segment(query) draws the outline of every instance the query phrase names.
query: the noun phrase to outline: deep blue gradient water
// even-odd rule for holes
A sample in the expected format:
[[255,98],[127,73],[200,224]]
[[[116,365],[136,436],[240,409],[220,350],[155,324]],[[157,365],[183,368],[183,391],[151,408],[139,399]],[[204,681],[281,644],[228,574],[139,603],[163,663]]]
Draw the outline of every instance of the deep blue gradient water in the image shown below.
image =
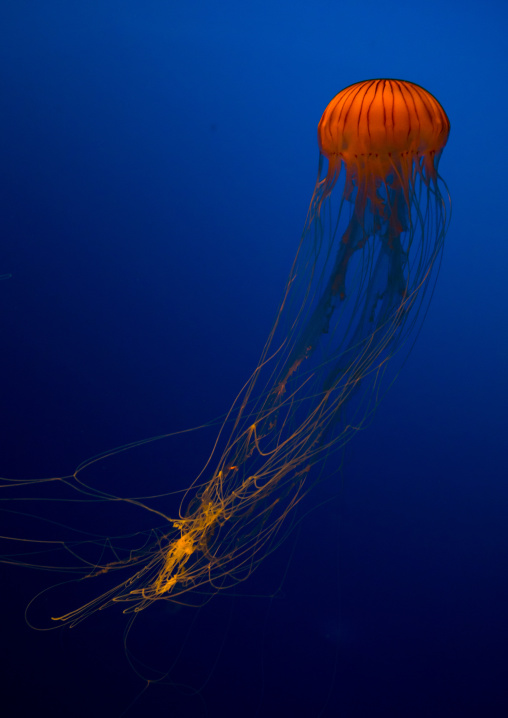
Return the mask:
[[[163,603],[141,616],[127,645],[136,660],[168,673],[173,685],[145,685],[128,663],[122,639],[126,621],[119,608],[110,608],[74,628],[42,633],[27,628],[23,614],[30,599],[59,576],[2,565],[0,712],[3,716],[217,716],[430,717],[508,716],[508,636],[507,285],[508,249],[506,234],[507,9],[501,0],[410,3],[262,0],[253,3],[131,0],[90,2],[3,0],[0,6],[0,223],[0,272],[13,275],[0,283],[1,385],[0,475],[11,478],[62,476],[93,455],[133,441],[202,424],[223,414],[255,366],[274,318],[302,230],[317,173],[316,125],[327,103],[343,86],[372,77],[398,77],[421,84],[440,100],[453,126],[440,166],[454,207],[439,280],[425,326],[404,368],[367,429],[359,433],[309,499],[308,512],[289,539],[237,592],[220,595],[203,609],[175,609]],[[94,481],[131,496],[189,484],[209,452],[213,435],[205,431],[110,462]],[[10,518],[23,534],[37,533],[29,517]],[[111,533],[147,529],[137,514],[131,527],[111,525]],[[52,593],[41,599],[40,611],[52,616]]]

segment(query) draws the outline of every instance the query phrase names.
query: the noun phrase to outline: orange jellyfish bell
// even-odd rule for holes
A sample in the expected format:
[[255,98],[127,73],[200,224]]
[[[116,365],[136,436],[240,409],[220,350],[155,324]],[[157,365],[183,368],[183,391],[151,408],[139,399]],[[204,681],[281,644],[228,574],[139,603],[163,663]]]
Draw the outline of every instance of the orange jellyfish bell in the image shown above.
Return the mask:
[[357,210],[364,210],[368,198],[372,211],[380,210],[382,203],[378,195],[378,187],[390,177],[389,184],[393,187],[401,187],[408,201],[407,188],[414,183],[415,173],[420,174],[426,185],[437,178],[437,162],[449,136],[450,124],[446,114],[439,102],[425,89],[411,82],[388,79],[378,79],[356,83],[346,88],[334,97],[325,110],[318,125],[318,140],[320,151],[328,160],[328,171],[325,179],[324,197],[330,192],[338,177],[342,162],[346,168],[345,196],[349,198],[354,190],[358,187]]

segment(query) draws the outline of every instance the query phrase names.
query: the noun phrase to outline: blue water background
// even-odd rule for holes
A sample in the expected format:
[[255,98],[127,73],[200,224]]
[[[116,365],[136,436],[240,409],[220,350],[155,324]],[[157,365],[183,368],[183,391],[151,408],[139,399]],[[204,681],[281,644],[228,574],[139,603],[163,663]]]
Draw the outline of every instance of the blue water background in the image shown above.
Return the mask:
[[[172,680],[195,688],[152,686],[132,704],[144,684],[128,666],[122,641],[124,617],[112,608],[74,629],[38,634],[24,625],[24,609],[33,594],[52,583],[50,575],[2,566],[2,700],[6,715],[107,716],[258,716],[431,717],[508,715],[508,624],[507,299],[508,247],[506,237],[507,10],[504,2],[432,1],[424,3],[311,1],[205,2],[34,2],[4,0],[0,7],[1,272],[13,276],[0,284],[1,382],[0,475],[11,477],[62,476],[92,455],[132,441],[201,424],[223,414],[257,362],[274,317],[303,226],[317,171],[316,127],[324,107],[340,89],[358,80],[384,76],[411,80],[432,91],[447,111],[453,129],[439,169],[449,185],[454,209],[440,277],[425,325],[404,369],[367,428],[349,445],[343,463],[308,501],[313,510],[281,550],[253,575],[237,596],[218,597],[198,614],[193,635],[182,633],[192,620],[188,612],[157,608],[145,617],[132,648],[158,666],[173,666]],[[170,487],[190,481],[210,448],[210,436],[110,467],[119,492],[144,494],[151,482]],[[31,530],[20,517],[21,532]]]

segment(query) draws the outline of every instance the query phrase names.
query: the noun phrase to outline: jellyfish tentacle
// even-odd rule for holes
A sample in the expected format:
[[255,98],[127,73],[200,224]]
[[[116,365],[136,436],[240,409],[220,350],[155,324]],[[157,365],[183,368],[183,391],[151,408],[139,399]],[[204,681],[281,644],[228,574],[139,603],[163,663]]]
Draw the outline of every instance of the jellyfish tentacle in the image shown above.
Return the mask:
[[366,240],[365,231],[353,213],[348,226],[343,234],[337,250],[335,261],[326,285],[316,307],[300,333],[295,346],[290,355],[286,364],[287,368],[277,386],[276,390],[279,394],[282,386],[284,387],[288,379],[296,370],[300,364],[312,354],[317,347],[321,336],[328,333],[330,322],[338,304],[346,298],[345,284],[348,265],[354,253],[363,246]]

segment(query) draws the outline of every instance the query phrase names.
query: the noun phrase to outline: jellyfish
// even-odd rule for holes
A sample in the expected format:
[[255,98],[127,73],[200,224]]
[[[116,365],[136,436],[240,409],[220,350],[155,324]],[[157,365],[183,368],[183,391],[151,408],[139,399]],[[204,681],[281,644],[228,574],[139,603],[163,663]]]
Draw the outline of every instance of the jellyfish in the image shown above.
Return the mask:
[[[247,579],[267,555],[283,541],[291,527],[291,517],[313,483],[313,476],[368,422],[416,339],[429,305],[439,268],[450,212],[449,193],[437,167],[451,127],[441,104],[428,92],[414,83],[387,78],[355,83],[338,93],[327,106],[318,125],[319,164],[318,173],[304,228],[274,322],[257,365],[218,426],[214,448],[201,472],[183,493],[175,516],[165,511],[161,496],[155,503],[141,497],[112,496],[85,481],[85,472],[105,459],[98,456],[79,466],[72,476],[49,480],[93,502],[125,503],[150,512],[158,522],[141,546],[128,550],[105,551],[116,543],[114,537],[105,538],[100,560],[85,559],[84,540],[52,543],[71,554],[71,563],[61,568],[83,577],[110,576],[110,587],[77,608],[52,618],[57,624],[76,624],[97,609],[120,603],[124,612],[137,614],[159,599],[195,606]],[[3,489],[16,490],[16,482],[3,480]]]

